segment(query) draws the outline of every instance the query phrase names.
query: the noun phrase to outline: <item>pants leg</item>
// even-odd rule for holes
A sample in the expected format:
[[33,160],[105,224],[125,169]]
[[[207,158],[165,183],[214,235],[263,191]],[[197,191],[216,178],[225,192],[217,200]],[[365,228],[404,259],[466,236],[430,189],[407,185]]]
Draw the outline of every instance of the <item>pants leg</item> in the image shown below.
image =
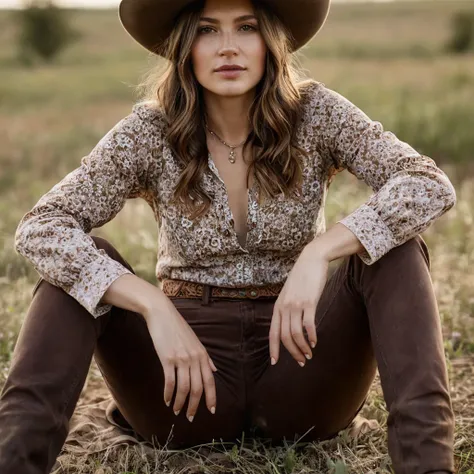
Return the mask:
[[109,313],[95,320],[87,310],[61,289],[40,278],[34,289],[31,303],[17,339],[9,372],[0,396],[0,472],[15,474],[32,474],[49,473],[68,434],[69,421],[81,392],[87,375],[97,338],[109,318]]
[[[163,402],[162,368],[143,319],[139,314],[115,307],[108,313],[96,319],[73,298],[57,287],[41,279],[35,287],[33,298],[17,340],[8,377],[0,395],[0,472],[12,474],[45,474],[50,472],[68,434],[70,420],[83,387],[94,353],[105,380],[127,420],[136,431],[145,437],[156,432],[160,442],[166,443],[172,422],[179,423],[176,444],[191,443],[197,439],[230,438],[241,435],[241,416],[239,395],[232,384],[240,385],[234,374],[226,371],[228,360],[225,355],[218,357],[227,342],[230,349],[236,345],[231,339],[225,340],[226,334],[233,338],[238,336],[237,313],[233,314],[232,324],[224,327],[221,310],[230,310],[224,306],[204,318],[201,334],[206,333],[206,323],[210,332],[207,341],[216,351],[215,363],[219,371],[216,377],[217,397],[216,415],[211,414],[201,406],[192,425],[185,417],[184,411],[177,418]],[[133,271],[111,244],[99,237],[93,237],[97,247],[105,250],[107,254]],[[183,312],[192,320],[197,310],[183,302]],[[215,343],[212,335],[223,339]]]
[[367,308],[374,349],[378,364],[384,396],[389,412],[388,421],[388,446],[397,474],[422,474],[432,471],[454,471],[453,443],[454,439],[454,416],[451,402],[441,327],[437,303],[430,274],[430,257],[428,248],[421,236],[417,236],[390,252],[371,266],[367,266],[359,259],[355,260],[353,268],[353,281]]
[[281,360],[274,366],[269,365],[268,336],[273,305],[255,303],[256,334],[252,366],[254,381],[251,398],[251,422],[254,430],[262,436],[274,439],[293,438],[314,427],[302,441],[326,438],[347,426],[363,403],[374,375],[376,360],[388,411],[388,446],[396,474],[422,474],[432,471],[454,471],[453,446],[454,420],[449,392],[439,315],[429,270],[429,255],[427,246],[420,235],[393,249],[373,265],[367,266],[355,255],[347,257],[328,280],[316,312],[318,343],[313,352],[313,357],[302,369],[281,344]]

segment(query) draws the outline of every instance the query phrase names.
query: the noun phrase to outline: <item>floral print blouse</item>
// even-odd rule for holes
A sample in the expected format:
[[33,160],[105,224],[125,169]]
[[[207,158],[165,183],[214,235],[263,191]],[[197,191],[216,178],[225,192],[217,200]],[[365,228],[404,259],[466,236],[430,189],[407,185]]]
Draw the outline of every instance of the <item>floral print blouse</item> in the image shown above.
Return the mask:
[[29,260],[42,278],[66,291],[96,318],[111,310],[111,305],[99,302],[112,282],[130,271],[96,247],[89,233],[114,218],[128,199],[142,197],[151,207],[159,227],[159,236],[156,274],[159,285],[165,277],[228,287],[241,287],[283,282],[306,244],[325,231],[324,208],[331,168],[345,168],[372,188],[373,193],[368,200],[339,222],[351,230],[365,248],[358,255],[366,265],[371,265],[392,249],[425,230],[432,222],[454,206],[456,199],[455,189],[445,173],[429,157],[423,156],[363,112],[346,98],[317,81],[312,80],[302,89],[303,113],[297,132],[298,144],[310,153],[304,164],[304,180],[300,199],[286,198],[281,194],[259,207],[255,188],[248,191],[248,232],[245,248],[239,242],[228,201],[225,184],[210,156],[208,169],[203,178],[203,189],[214,192],[215,198],[206,216],[190,222],[170,200],[181,170],[165,139],[165,121],[161,111],[144,103],[134,105],[130,114],[117,123],[81,161],[80,165],[49,190],[21,220],[15,233],[15,249]]

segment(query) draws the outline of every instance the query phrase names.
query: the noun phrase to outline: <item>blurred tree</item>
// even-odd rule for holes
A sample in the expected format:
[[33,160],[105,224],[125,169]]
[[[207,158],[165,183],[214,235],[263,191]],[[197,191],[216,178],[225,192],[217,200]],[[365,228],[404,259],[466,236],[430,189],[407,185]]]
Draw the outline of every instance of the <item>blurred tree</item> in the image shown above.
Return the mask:
[[26,64],[32,64],[35,58],[47,62],[52,62],[62,50],[79,37],[79,35],[77,31],[70,27],[65,10],[54,5],[52,1],[31,0],[27,2],[24,8],[18,12],[19,34],[18,38],[19,56],[21,61]]
[[474,48],[474,12],[464,11],[455,14],[452,20],[452,36],[447,45],[446,46],[447,51],[457,53],[464,53]]

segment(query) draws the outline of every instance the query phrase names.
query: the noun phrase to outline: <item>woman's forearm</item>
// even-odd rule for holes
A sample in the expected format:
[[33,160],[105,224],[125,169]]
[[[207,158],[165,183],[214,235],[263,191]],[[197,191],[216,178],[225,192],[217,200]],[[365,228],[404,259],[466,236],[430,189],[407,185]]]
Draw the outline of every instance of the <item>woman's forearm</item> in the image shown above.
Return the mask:
[[142,314],[145,318],[152,308],[159,311],[160,307],[164,310],[166,306],[166,296],[159,287],[152,284],[133,274],[125,274],[118,278],[112,283],[104,294],[100,302],[102,303],[111,304],[115,306]]
[[333,260],[360,252],[365,249],[354,233],[341,223],[337,223],[326,232],[313,239],[307,246],[308,248],[312,249],[329,261]]

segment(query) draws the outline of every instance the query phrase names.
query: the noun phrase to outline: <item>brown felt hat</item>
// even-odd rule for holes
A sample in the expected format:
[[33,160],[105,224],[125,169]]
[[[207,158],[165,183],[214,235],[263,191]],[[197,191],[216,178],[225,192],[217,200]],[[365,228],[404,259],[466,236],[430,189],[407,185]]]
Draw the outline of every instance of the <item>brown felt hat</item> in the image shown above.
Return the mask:
[[[162,55],[161,47],[173,28],[176,19],[181,10],[195,0],[121,0],[119,8],[119,18],[124,28],[137,42],[150,51],[156,54]],[[268,5],[288,28],[294,37],[295,41],[294,52],[309,42],[323,26],[329,12],[330,0],[262,0],[264,4]]]

